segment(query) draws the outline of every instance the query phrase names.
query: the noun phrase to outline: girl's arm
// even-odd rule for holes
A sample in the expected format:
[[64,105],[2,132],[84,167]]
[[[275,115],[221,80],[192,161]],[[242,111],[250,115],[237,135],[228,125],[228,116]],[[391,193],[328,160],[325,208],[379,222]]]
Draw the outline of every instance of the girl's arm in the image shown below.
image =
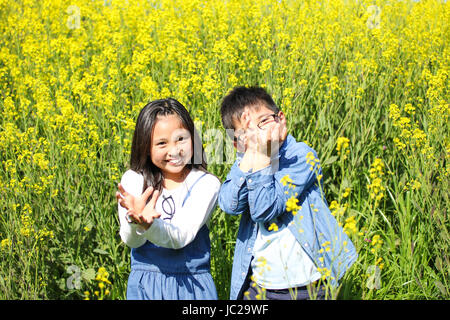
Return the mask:
[[216,205],[217,200],[220,187],[220,181],[212,175],[206,174],[192,189],[190,195],[182,208],[178,208],[171,222],[167,222],[161,219],[155,219],[150,227],[146,231],[142,233],[143,237],[156,245],[167,248],[178,249],[183,248],[194,240],[198,232],[209,219]]
[[[120,225],[120,231],[119,233],[122,240],[126,245],[132,248],[136,248],[142,246],[146,241],[146,239],[137,233],[138,224],[130,223],[126,220],[127,209],[118,204],[118,210]],[[131,170],[129,170],[124,173],[121,180],[121,183],[124,189],[129,193],[136,197],[140,196],[142,194],[143,182],[143,177],[137,173]]]

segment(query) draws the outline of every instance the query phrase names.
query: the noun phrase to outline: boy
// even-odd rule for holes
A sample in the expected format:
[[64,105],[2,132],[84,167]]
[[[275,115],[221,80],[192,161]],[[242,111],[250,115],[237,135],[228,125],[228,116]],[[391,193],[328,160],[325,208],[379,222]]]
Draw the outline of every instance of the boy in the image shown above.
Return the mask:
[[221,106],[221,116],[224,127],[234,140],[234,145],[237,150],[237,158],[220,190],[218,202],[222,210],[231,215],[241,215],[240,225],[237,237],[233,264],[230,299],[253,299],[257,298],[276,299],[308,299],[312,291],[316,290],[316,298],[324,298],[324,289],[321,285],[314,289],[319,279],[324,279],[334,286],[356,259],[357,253],[352,243],[330,212],[324,197],[320,182],[322,175],[316,152],[304,143],[300,143],[287,133],[285,116],[278,108],[271,97],[264,89],[257,87],[235,87],[223,100]]

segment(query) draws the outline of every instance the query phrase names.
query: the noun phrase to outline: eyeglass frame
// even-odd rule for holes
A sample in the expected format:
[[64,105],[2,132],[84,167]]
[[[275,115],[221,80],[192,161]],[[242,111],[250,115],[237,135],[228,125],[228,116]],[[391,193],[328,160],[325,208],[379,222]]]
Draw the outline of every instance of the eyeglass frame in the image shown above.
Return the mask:
[[257,125],[258,128],[262,130],[263,130],[265,129],[261,127],[261,124],[265,121],[270,117],[273,117],[273,120],[278,123],[280,119],[280,116],[278,114],[274,113],[272,114],[270,114],[264,117],[265,118],[261,120]]
[[[280,116],[278,114],[274,113],[272,114],[270,114],[263,117],[265,118],[260,121],[259,121],[257,125],[258,129],[263,130],[265,129],[260,125],[270,117],[272,117],[275,122],[279,122],[280,118]],[[237,137],[233,135],[233,141],[237,143],[242,135],[240,135]]]

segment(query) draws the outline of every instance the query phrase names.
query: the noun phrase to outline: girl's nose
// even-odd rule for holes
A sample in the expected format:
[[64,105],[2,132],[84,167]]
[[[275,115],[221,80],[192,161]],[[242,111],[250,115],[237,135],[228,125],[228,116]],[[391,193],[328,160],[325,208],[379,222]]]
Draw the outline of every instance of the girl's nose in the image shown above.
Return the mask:
[[183,151],[179,146],[176,145],[170,149],[169,152],[169,156],[172,157],[177,157],[181,155],[182,155]]

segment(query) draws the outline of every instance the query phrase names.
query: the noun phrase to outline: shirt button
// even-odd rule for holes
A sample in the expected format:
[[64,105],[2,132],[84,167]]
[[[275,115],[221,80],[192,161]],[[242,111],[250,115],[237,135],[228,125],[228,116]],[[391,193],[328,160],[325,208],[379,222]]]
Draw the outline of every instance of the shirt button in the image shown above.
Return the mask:
[[243,181],[245,179],[242,177],[240,177],[240,181]]
[[248,182],[251,183],[252,183],[252,179],[249,179]]
[[308,247],[308,243],[304,243],[304,246],[307,247]]
[[244,272],[242,272],[242,276],[245,277],[246,275],[246,273]]

